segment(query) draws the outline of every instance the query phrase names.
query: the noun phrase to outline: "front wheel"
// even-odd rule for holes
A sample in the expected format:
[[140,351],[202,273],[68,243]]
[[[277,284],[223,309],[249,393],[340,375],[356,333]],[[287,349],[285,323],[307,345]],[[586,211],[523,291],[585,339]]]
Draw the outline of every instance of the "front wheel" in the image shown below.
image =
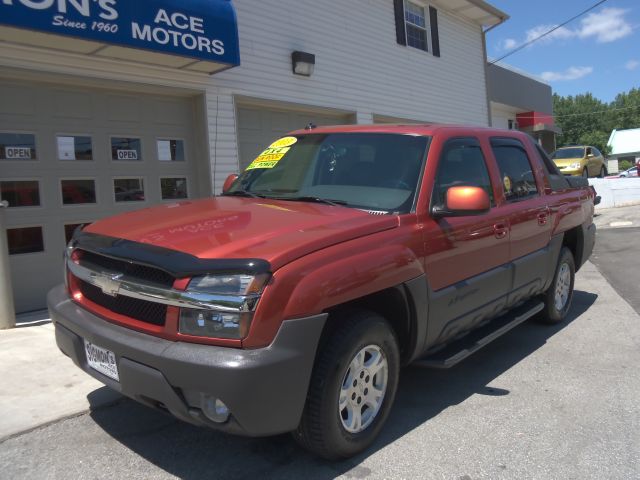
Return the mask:
[[583,178],[589,178],[588,168],[586,166],[583,170],[582,175]]
[[332,460],[350,457],[366,449],[375,439],[384,425],[394,400],[398,384],[400,362],[398,344],[394,333],[384,318],[372,312],[358,310],[337,319],[341,324],[322,345],[317,357],[301,422],[297,430],[293,433],[294,437],[302,446],[318,456]]
[[555,273],[552,284],[543,295],[545,307],[541,315],[540,319],[543,323],[554,324],[562,322],[566,317],[572,303],[575,278],[575,261],[572,253],[567,247],[563,247],[560,253],[560,256]]

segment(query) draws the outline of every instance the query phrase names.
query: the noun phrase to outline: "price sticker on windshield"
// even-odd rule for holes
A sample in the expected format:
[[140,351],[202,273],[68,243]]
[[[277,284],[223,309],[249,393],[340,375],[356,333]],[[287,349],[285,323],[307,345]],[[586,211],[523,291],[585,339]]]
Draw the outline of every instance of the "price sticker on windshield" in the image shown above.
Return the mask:
[[275,167],[277,164],[286,154],[290,150],[291,146],[297,142],[297,138],[293,137],[284,137],[274,142],[255,159],[245,170],[260,169],[269,169]]

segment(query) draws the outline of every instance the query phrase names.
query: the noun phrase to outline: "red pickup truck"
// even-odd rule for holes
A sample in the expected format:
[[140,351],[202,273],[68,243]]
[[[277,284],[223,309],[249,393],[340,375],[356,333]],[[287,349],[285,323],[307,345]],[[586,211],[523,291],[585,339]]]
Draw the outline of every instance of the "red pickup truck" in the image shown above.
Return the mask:
[[441,369],[453,365],[531,316],[550,323],[563,321],[571,305],[575,271],[589,258],[595,241],[594,190],[579,179],[566,179],[532,139],[520,132],[482,128],[428,125],[314,127],[294,132],[270,145],[240,176],[230,176],[220,197],[167,204],[102,220],[77,230],[65,253],[65,283],[50,292],[48,299],[59,348],[86,372],[125,395],[191,423],[242,435],[261,436],[290,432],[304,446],[324,458],[343,458],[366,449],[380,432],[394,401],[401,366],[412,363]]

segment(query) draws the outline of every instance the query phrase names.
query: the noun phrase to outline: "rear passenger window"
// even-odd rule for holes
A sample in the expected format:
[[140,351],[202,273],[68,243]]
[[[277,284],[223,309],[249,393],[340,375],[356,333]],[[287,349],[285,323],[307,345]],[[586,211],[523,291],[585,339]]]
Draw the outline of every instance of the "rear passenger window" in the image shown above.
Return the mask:
[[541,160],[543,168],[549,180],[549,183],[552,191],[561,191],[570,187],[566,179],[555,164],[549,157],[547,153],[542,149],[538,143],[531,139],[531,143],[537,151],[539,159]]
[[518,201],[538,194],[537,186],[530,161],[522,143],[516,139],[506,138],[492,138],[491,143],[492,149],[495,156],[502,180],[505,197],[508,201]]
[[448,141],[442,151],[438,167],[432,200],[432,205],[445,205],[446,191],[453,186],[475,186],[483,188],[489,195],[492,207],[495,203],[489,175],[484,156],[478,140],[474,138],[456,138]]

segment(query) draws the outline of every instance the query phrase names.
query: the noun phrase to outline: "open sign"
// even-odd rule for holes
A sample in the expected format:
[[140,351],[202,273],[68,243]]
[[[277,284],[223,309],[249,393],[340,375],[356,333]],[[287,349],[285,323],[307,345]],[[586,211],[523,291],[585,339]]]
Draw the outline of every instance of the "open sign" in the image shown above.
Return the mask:
[[120,160],[138,160],[138,154],[137,150],[117,150],[117,159]]
[[11,160],[21,160],[28,159],[26,160],[32,159],[31,148],[27,147],[18,147],[7,146],[5,149],[5,158]]

